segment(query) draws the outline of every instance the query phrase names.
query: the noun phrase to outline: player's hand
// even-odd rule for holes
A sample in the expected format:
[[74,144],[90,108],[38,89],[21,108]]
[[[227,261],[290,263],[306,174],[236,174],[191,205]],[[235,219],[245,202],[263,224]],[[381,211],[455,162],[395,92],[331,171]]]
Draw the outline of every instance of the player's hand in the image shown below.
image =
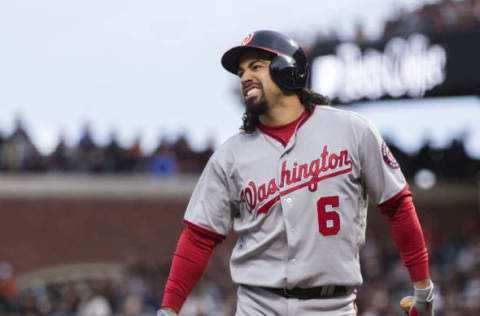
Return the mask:
[[157,316],[177,316],[178,314],[169,309],[161,309],[157,311]]
[[430,286],[425,289],[419,289],[415,288],[415,296],[410,296],[403,298],[400,302],[403,311],[405,316],[434,316],[433,307],[433,297],[434,299],[433,290],[433,284],[430,280]]

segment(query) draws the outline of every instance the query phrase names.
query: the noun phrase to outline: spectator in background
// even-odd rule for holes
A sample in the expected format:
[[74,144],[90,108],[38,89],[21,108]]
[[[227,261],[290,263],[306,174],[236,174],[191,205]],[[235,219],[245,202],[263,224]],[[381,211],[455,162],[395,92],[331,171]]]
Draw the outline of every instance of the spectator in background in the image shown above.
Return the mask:
[[79,140],[77,147],[80,151],[87,153],[93,150],[96,146],[92,138],[90,124],[86,123],[83,129],[83,132]]
[[138,172],[145,171],[145,167],[143,166],[144,162],[144,156],[141,147],[141,137],[137,136],[134,141],[132,145],[124,152],[124,157],[122,167],[122,171],[129,172]]
[[6,169],[17,172],[26,171],[39,171],[44,169],[43,158],[30,139],[26,130],[20,117],[17,117],[15,121],[15,127],[13,132],[4,142],[2,153],[2,159]]
[[444,177],[445,175],[444,171],[445,167],[444,161],[445,153],[445,148],[432,147],[430,141],[425,141],[428,142],[428,148],[423,148],[423,146],[417,154],[417,158],[419,157],[424,159],[424,163],[429,163],[420,167],[420,166],[416,165],[415,161],[413,158],[414,163],[413,167],[415,167],[415,171],[418,171],[421,167],[423,168],[432,170],[438,177]]
[[472,11],[475,21],[476,24],[478,25],[480,22],[480,0],[473,0],[471,1],[472,5]]
[[163,176],[167,176],[174,175],[178,173],[177,159],[175,153],[172,148],[171,145],[165,137],[160,140],[159,144],[152,154],[149,159],[148,168],[150,172],[156,175]]
[[392,36],[404,36],[409,35],[413,33],[428,33],[428,21],[426,20],[426,16],[425,11],[418,10],[407,15],[403,16],[397,21],[395,26],[392,31]]
[[91,135],[91,132],[89,124],[84,124],[83,131],[77,144],[74,150],[74,162],[77,170],[82,171],[89,171],[91,168],[91,157],[96,146]]
[[107,298],[102,291],[105,289],[100,287],[104,284],[101,284],[97,281],[92,281],[83,284],[79,293],[80,295],[80,302],[78,307],[77,316],[109,316],[113,315],[112,310],[110,303]]
[[199,173],[204,167],[207,163],[211,156],[214,152],[215,148],[214,144],[215,144],[214,138],[212,137],[211,136],[207,142],[207,145],[205,149],[201,151],[197,154],[197,169]]
[[451,0],[443,0],[437,5],[438,11],[438,23],[432,29],[437,32],[442,32],[457,27],[459,20],[459,16],[456,3]]
[[65,139],[65,135],[61,133],[58,143],[53,152],[49,155],[48,160],[50,168],[54,170],[54,171],[65,172],[71,171],[73,167],[71,159],[71,149],[67,145]]
[[199,171],[197,167],[195,154],[191,148],[187,140],[185,133],[183,133],[178,136],[177,140],[173,143],[171,147],[174,153],[178,163],[180,173],[192,174],[193,173],[198,173]]
[[360,44],[358,45],[364,44],[367,40],[364,30],[364,25],[359,21],[357,21],[355,25],[355,37],[354,39],[355,43]]
[[14,310],[14,301],[17,294],[16,286],[15,284],[15,280],[13,276],[13,270],[10,264],[6,261],[0,261],[0,315],[5,315],[7,311]]
[[103,171],[104,154],[101,148],[96,145],[93,139],[91,134],[91,130],[89,124],[85,124],[83,131],[75,151],[74,157],[75,163],[79,171],[99,173],[99,172]]
[[432,149],[430,140],[427,139],[424,143],[423,145],[418,152],[415,158],[415,162],[414,164],[417,170],[420,169],[428,168],[429,169],[434,167],[432,164],[432,155],[433,149]]
[[463,178],[468,177],[467,170],[468,165],[465,163],[460,163],[461,161],[465,162],[469,160],[465,150],[464,145],[462,140],[458,139],[453,139],[449,147],[445,150],[444,159],[444,173],[446,177],[451,178]]
[[463,0],[465,1],[456,1],[455,4],[456,13],[458,17],[457,24],[456,26],[458,29],[463,31],[473,29],[471,28],[475,27],[476,21],[473,10],[473,1],[467,0]]
[[121,172],[124,156],[124,152],[118,143],[117,138],[116,132],[112,131],[110,135],[110,140],[109,144],[105,147],[104,152],[104,171],[108,173]]
[[143,299],[141,296],[135,295],[128,295],[125,300],[124,303],[121,314],[123,316],[142,316],[144,308]]

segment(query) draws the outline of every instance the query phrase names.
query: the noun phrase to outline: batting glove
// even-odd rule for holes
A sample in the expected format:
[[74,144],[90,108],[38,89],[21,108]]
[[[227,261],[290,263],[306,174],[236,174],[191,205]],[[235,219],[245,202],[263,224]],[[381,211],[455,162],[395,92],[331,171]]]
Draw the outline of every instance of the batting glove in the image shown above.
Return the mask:
[[429,287],[425,289],[419,289],[415,288],[414,297],[407,297],[403,299],[400,303],[405,312],[406,316],[434,316],[433,308],[434,290],[433,282],[430,281]]
[[163,309],[161,309],[157,311],[157,316],[176,316],[179,314]]

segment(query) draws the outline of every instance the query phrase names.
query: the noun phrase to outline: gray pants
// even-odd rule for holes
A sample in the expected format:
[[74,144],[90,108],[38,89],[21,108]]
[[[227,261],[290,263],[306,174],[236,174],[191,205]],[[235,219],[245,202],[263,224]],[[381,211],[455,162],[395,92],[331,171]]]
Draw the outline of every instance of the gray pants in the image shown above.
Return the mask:
[[235,316],[328,316],[355,316],[357,313],[355,302],[357,292],[353,291],[348,295],[341,297],[322,299],[314,299],[302,300],[290,298],[285,298],[260,288],[240,285],[237,291],[238,300],[237,305],[237,310]]

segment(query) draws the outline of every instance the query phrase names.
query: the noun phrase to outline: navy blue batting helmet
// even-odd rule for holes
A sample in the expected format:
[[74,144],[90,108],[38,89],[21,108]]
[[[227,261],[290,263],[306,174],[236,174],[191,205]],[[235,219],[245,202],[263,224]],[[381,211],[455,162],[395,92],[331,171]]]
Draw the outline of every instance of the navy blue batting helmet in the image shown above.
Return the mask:
[[308,63],[306,55],[298,43],[289,37],[279,32],[267,30],[261,30],[250,34],[243,40],[240,46],[233,47],[222,55],[221,62],[224,68],[230,72],[237,74],[238,69],[239,59],[244,52],[249,49],[256,49],[272,53],[274,56],[270,65],[270,72],[273,79],[278,85],[284,88],[294,90],[300,89],[305,87],[307,83],[308,73]]

